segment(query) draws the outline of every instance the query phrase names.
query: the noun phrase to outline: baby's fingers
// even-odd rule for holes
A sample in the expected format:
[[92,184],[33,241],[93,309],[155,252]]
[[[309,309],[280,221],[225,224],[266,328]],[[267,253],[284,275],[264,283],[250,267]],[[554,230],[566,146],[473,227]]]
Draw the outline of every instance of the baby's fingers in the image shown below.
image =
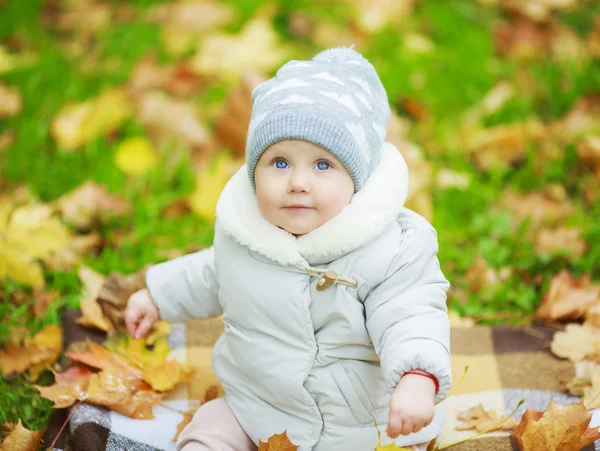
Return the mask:
[[147,334],[150,330],[155,322],[155,320],[153,316],[149,314],[146,314],[143,318],[138,327],[135,333],[134,338],[138,339],[147,335]]
[[135,311],[128,307],[125,311],[125,321],[127,330],[130,336],[133,337],[135,336],[135,331],[139,318],[139,312]]
[[404,423],[402,416],[399,412],[396,412],[391,408],[388,419],[387,431],[386,432],[389,437],[394,438],[398,437],[401,433],[403,429]]

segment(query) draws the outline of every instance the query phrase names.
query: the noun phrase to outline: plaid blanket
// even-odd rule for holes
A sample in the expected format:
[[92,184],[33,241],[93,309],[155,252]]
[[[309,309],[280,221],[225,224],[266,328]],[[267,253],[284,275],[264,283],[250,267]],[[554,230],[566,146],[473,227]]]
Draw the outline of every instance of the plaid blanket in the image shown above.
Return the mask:
[[[511,412],[522,397],[526,401],[513,417],[518,421],[527,406],[540,411],[545,409],[552,396],[558,404],[569,404],[579,399],[562,392],[562,386],[574,376],[574,367],[569,361],[556,358],[548,351],[554,327],[523,327],[519,328],[478,326],[471,328],[456,328],[452,330],[452,361],[455,386],[453,393],[446,401],[446,422],[438,443],[442,446],[473,435],[475,431],[455,431],[457,413],[481,403],[485,409],[493,409],[500,414]],[[173,326],[169,340],[172,356],[195,366],[198,370],[193,380],[176,388],[161,404],[154,407],[155,420],[134,420],[104,408],[83,403],[73,412],[68,425],[58,439],[52,451],[175,450],[174,437],[177,425],[184,417],[177,411],[193,411],[200,405],[207,388],[217,382],[209,365],[212,346],[222,331],[220,318],[190,322]],[[478,451],[482,450],[505,451],[519,449],[507,432],[496,432],[452,447],[452,451]],[[97,342],[103,341],[103,335],[78,325],[75,321],[80,312],[65,312],[63,319],[65,346],[72,342],[88,338]],[[56,410],[44,437],[45,448],[51,444],[68,415],[68,409]],[[600,424],[600,412],[595,412],[591,426]],[[589,446],[585,450],[600,450],[600,440]],[[470,368],[462,384],[458,385],[467,364]]]

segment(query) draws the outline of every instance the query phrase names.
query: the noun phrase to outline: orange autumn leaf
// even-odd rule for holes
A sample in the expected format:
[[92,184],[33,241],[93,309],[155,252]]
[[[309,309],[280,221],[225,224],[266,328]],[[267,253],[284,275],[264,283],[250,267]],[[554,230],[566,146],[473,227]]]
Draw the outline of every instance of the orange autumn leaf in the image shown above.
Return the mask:
[[587,428],[592,418],[592,414],[588,412],[582,401],[566,406],[557,405],[552,398],[549,405],[545,412],[539,412],[528,408],[523,416],[519,425],[513,433],[513,437],[520,447],[521,451],[535,451],[539,450],[552,451],[578,451],[600,438],[600,431],[596,428]]
[[298,450],[299,446],[293,444],[290,440],[287,435],[287,429],[282,434],[276,434],[270,437],[266,443],[259,441],[259,451],[293,451]]
[[542,302],[536,313],[537,316],[549,321],[564,320],[574,320],[585,316],[586,312],[594,305],[600,303],[600,284],[593,283],[589,275],[584,275],[578,279],[574,277],[566,270],[562,270],[559,274],[553,276],[548,289],[542,300]]
[[485,410],[482,404],[477,404],[479,405],[458,413],[457,418],[461,423],[455,426],[455,429],[460,431],[474,429],[478,432],[484,432],[492,430],[499,430],[510,431],[514,429],[518,424],[514,419],[509,419],[503,422],[499,415],[493,410]]
[[14,373],[21,373],[26,370],[30,371],[32,379],[35,380],[41,371],[55,362],[60,356],[62,349],[62,332],[59,326],[53,325],[49,325],[43,329],[33,337],[24,339],[22,345],[15,343],[9,343],[5,351],[0,351],[0,371],[6,374]]

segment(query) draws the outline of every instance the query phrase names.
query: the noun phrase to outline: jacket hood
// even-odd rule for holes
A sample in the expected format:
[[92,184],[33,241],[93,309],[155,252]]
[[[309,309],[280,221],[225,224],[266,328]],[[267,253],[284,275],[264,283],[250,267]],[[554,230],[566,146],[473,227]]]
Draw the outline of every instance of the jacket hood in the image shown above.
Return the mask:
[[301,266],[327,263],[357,249],[375,238],[398,216],[405,202],[408,191],[408,171],[406,163],[400,152],[392,143],[384,142],[381,159],[362,189],[354,195],[350,203],[335,217],[307,234],[297,237],[267,221],[260,212],[255,193],[249,180],[246,165],[242,166],[226,185],[217,204],[217,226],[243,246],[283,265]]

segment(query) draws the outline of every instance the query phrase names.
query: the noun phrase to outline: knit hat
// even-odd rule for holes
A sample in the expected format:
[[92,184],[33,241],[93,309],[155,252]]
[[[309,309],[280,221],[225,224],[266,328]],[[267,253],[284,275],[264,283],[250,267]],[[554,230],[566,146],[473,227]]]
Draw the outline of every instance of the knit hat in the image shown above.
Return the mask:
[[373,66],[360,54],[351,48],[340,47],[323,51],[309,61],[292,60],[281,67],[274,77],[257,86],[252,93],[253,108],[246,143],[246,160],[249,178],[255,190],[254,172],[257,162],[264,151],[271,145],[281,140],[292,139],[306,140],[322,147],[334,155],[345,167],[353,179],[356,191],[360,190],[373,170],[379,164],[381,149],[391,114],[386,92]]

